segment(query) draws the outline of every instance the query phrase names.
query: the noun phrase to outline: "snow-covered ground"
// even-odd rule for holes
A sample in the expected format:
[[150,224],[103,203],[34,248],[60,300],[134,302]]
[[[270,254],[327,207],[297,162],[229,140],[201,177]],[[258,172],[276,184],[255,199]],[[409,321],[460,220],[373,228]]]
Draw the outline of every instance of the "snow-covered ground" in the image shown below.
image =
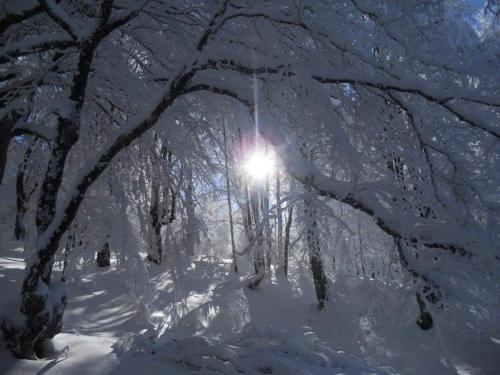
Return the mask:
[[[53,350],[49,357],[40,361],[15,360],[3,346],[0,352],[0,374],[179,374],[200,373],[257,374],[262,373],[285,374],[494,374],[500,367],[500,335],[498,331],[480,334],[465,327],[460,331],[447,329],[442,323],[453,316],[438,318],[436,328],[424,333],[414,323],[416,312],[415,301],[410,291],[369,279],[337,278],[334,288],[334,301],[321,313],[314,305],[314,294],[307,270],[295,273],[301,276],[291,280],[270,278],[256,290],[247,289],[243,279],[229,274],[227,265],[210,258],[195,261],[183,275],[149,266],[151,303],[140,309],[142,298],[131,297],[130,275],[124,270],[117,270],[116,263],[109,269],[87,268],[68,283],[69,303],[65,317],[63,332],[53,340]],[[11,243],[10,249],[0,255],[0,271],[1,309],[5,312],[9,300],[18,292],[21,278],[23,252],[19,244]]]

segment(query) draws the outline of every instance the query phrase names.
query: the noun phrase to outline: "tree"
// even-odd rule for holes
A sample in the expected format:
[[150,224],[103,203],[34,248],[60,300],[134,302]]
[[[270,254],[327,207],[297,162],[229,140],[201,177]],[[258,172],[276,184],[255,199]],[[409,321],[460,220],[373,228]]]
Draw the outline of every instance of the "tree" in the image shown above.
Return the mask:
[[[133,8],[115,6],[111,0],[103,0],[96,11],[48,0],[26,6],[9,19],[1,57],[10,78],[1,90],[2,105],[29,115],[39,111],[52,119],[55,131],[50,135],[50,120],[38,125],[29,121],[17,131],[36,131],[51,144],[51,153],[37,205],[38,237],[23,285],[20,310],[26,320],[20,327],[4,321],[14,354],[33,359],[46,341],[60,331],[66,298],[51,281],[54,257],[87,192],[116,157],[156,124],[163,125],[168,112],[198,112],[197,100],[214,106],[231,101],[241,120],[250,124],[275,148],[288,174],[319,193],[372,217],[377,226],[392,238],[414,244],[428,254],[456,254],[459,263],[472,256],[498,263],[498,206],[494,200],[498,180],[495,165],[498,159],[499,72],[495,63],[499,48],[494,35],[485,34],[481,42],[454,4],[413,1],[387,4],[365,1],[272,4],[258,1],[242,5],[238,1],[196,2],[192,6],[156,1],[144,2]],[[385,156],[397,150],[409,157],[405,167],[414,170],[421,182],[421,193],[402,188],[387,171]],[[301,156],[299,141],[305,133],[317,135],[325,157],[313,163]],[[98,133],[100,141],[96,154],[70,172],[68,157],[79,147],[90,147],[93,131]],[[406,256],[408,268],[431,279],[442,277],[428,268],[428,262]],[[257,229],[256,271],[259,277],[265,273],[261,230]],[[88,125],[104,113],[113,115],[115,126],[105,129]],[[427,217],[407,208],[408,200],[416,207],[432,207],[436,217]],[[161,33],[146,33],[126,27],[132,22],[149,32],[153,25],[161,28]],[[255,219],[259,217],[257,191],[250,191]],[[68,198],[63,200],[59,195],[65,176],[69,182]],[[65,75],[69,76],[70,86],[48,80]],[[383,109],[388,101],[394,102],[395,114]],[[16,119],[12,111],[4,111],[1,118]],[[109,113],[101,108],[122,107],[127,108]],[[156,98],[145,103],[140,93]],[[45,98],[34,89],[43,86],[42,93],[51,93]],[[41,28],[35,21],[40,17],[47,23]],[[396,137],[413,141],[398,144]],[[29,77],[17,73],[26,67]],[[391,128],[386,125],[389,117],[393,116]],[[49,100],[63,105],[49,105]]]
[[162,227],[173,223],[175,219],[176,203],[176,199],[172,183],[172,152],[168,151],[166,147],[156,134],[153,138],[153,148],[151,151],[151,195],[149,207],[149,218],[150,226],[149,231],[147,260],[157,264],[162,263],[163,248]]
[[277,235],[277,245],[278,263],[278,267],[283,267],[284,263],[283,242],[283,216],[282,212],[281,191],[281,182],[280,173],[279,169],[276,169],[275,191],[276,197],[276,209],[277,223],[276,227]]
[[[36,222],[39,237],[43,237],[50,225],[56,218],[55,214],[57,197],[62,181],[67,156],[78,140],[81,114],[93,58],[98,47],[105,37],[135,16],[137,9],[124,17],[109,22],[113,6],[113,0],[102,2],[95,17],[96,25],[94,29],[81,29],[77,19],[72,18],[63,7],[52,1],[42,1],[41,5],[46,15],[66,33],[64,39],[68,42],[67,46],[78,46],[77,61],[70,89],[70,93],[64,108],[59,109],[55,135],[51,142],[52,155],[48,162],[47,171],[42,182],[37,208]],[[58,302],[53,304],[50,312],[45,309],[50,293],[50,281],[53,263],[53,257],[62,234],[60,233],[52,250],[47,251],[47,244],[37,251],[38,259],[32,264],[27,265],[27,276],[23,283],[21,311],[26,317],[26,323],[23,328],[10,326],[3,328],[11,339],[13,352],[20,357],[36,358],[36,352],[42,352],[45,338],[50,338],[59,332],[66,303],[66,297],[64,293],[57,297]],[[42,35],[40,44],[29,48],[42,48],[47,41]],[[9,95],[16,97],[17,86],[5,92]],[[10,52],[11,56],[19,53],[18,49]],[[51,242],[50,238],[55,236],[49,236],[49,240],[39,240],[39,242]],[[58,46],[57,40],[53,45]]]
[[30,141],[24,153],[23,158],[18,168],[18,171],[16,179],[16,215],[14,233],[15,240],[24,240],[26,235],[26,230],[24,221],[29,202],[31,197],[38,187],[38,183],[36,182],[27,183],[31,176],[29,169],[29,166],[36,143],[36,140]]
[[226,127],[224,123],[223,128],[224,152],[224,164],[226,184],[227,197],[230,232],[231,244],[232,255],[233,267],[234,272],[238,273],[238,269],[236,255],[236,250],[234,234],[234,229],[232,208],[231,193],[229,174],[228,157],[228,146],[227,142]]
[[287,218],[285,228],[284,249],[283,248],[284,256],[283,254],[284,259],[283,264],[283,271],[285,276],[288,276],[289,255],[290,241],[290,231],[293,220],[293,205],[290,204],[288,207],[287,214]]
[[[321,253],[320,238],[318,223],[317,212],[318,208],[317,193],[312,191],[311,185],[306,182],[305,186],[304,210],[306,233],[306,241],[308,249],[309,260],[312,273],[315,290],[319,308],[322,309],[326,301],[328,301],[328,280],[324,270],[323,262]],[[314,157],[314,153],[312,149],[305,144],[303,144],[301,151],[306,160],[312,161]]]

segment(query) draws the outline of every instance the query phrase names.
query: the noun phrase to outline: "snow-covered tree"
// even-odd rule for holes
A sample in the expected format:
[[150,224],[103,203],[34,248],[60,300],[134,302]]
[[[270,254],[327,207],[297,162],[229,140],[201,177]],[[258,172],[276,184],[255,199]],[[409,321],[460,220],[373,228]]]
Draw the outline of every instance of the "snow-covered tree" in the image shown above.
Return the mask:
[[[366,0],[302,2],[292,1],[128,1],[124,0],[76,1],[4,1],[0,58],[4,83],[0,88],[1,154],[5,156],[5,140],[12,135],[43,138],[48,145],[48,163],[40,185],[36,211],[37,240],[31,249],[20,298],[20,311],[25,319],[18,325],[6,319],[2,325],[16,355],[34,359],[45,341],[60,331],[67,298],[61,285],[52,279],[54,261],[62,240],[77,215],[88,191],[104,177],[107,168],[124,154],[130,154],[150,129],[165,133],[166,148],[180,160],[187,227],[186,244],[193,249],[194,176],[198,169],[184,146],[200,142],[189,130],[220,125],[205,110],[238,123],[227,125],[249,129],[273,147],[287,173],[317,195],[333,199],[372,218],[377,227],[395,241],[404,268],[423,281],[418,299],[422,312],[457,268],[475,263],[494,265],[485,271],[488,275],[498,269],[499,213],[499,173],[500,73],[497,60],[500,47],[497,28],[474,19],[476,10],[464,1],[376,1]],[[270,196],[259,187],[251,187],[250,196],[256,234],[256,286],[265,274],[263,233],[269,219],[258,197]],[[309,161],[300,151],[304,142],[315,145],[321,156]],[[151,177],[152,191],[153,209],[161,192]],[[262,217],[261,229],[255,219]],[[2,174],[5,162],[0,158]]]

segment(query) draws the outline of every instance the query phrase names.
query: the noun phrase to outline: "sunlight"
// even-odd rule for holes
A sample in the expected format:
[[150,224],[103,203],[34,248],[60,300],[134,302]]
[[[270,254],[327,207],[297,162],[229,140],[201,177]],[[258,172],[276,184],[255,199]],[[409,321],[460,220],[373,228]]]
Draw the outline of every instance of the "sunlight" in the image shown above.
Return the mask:
[[245,163],[244,166],[245,173],[251,177],[257,180],[263,180],[267,176],[269,176],[274,169],[274,159],[272,154],[263,150],[255,150],[249,157]]

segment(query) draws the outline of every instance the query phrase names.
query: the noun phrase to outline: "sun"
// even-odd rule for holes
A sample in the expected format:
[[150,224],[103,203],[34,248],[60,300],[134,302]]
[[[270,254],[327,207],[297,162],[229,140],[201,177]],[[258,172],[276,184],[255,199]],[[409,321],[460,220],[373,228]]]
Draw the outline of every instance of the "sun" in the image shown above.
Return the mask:
[[274,158],[272,153],[261,150],[254,150],[248,157],[244,165],[244,170],[246,174],[256,180],[262,180],[266,177],[270,175],[274,169]]

